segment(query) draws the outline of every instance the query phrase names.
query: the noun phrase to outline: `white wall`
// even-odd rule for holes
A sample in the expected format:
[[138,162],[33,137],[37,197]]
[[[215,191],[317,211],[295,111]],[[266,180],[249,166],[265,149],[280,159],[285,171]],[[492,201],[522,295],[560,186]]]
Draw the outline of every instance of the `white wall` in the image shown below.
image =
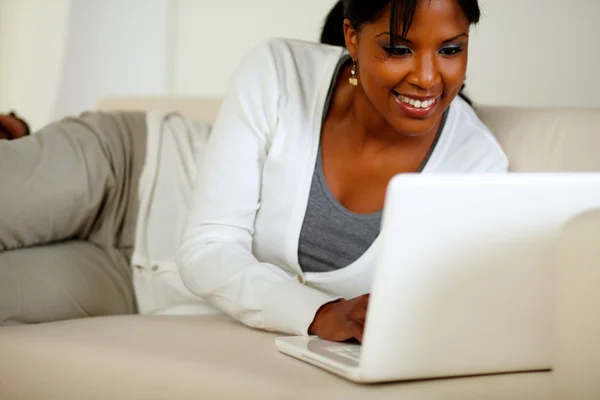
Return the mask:
[[468,89],[473,98],[482,103],[512,105],[589,107],[600,108],[600,51],[598,47],[600,39],[600,0],[482,0],[485,16],[472,39],[470,54],[471,60],[468,78]]
[[2,57],[0,64],[0,113],[13,109],[26,118],[34,130],[63,116],[76,114],[94,107],[101,98],[120,94],[157,95],[170,93],[174,86],[174,58],[172,54],[175,41],[172,34],[177,0],[0,0],[0,53]]
[[54,0],[50,1],[30,0],[3,0],[1,5],[0,22],[0,112],[14,109],[26,117],[32,126],[39,126],[53,118],[52,104],[54,104],[58,95],[60,78],[67,35],[67,29],[70,13],[71,0]]
[[226,89],[229,78],[242,57],[259,41],[271,37],[285,37],[312,40],[318,39],[324,18],[336,0],[233,0],[222,1],[206,0],[178,0],[179,6],[177,32],[177,64],[175,82],[176,93],[186,95],[222,96]]
[[[600,38],[600,0],[481,0],[485,15],[471,41],[471,61],[468,76],[468,91],[476,102],[506,105],[600,107],[600,53],[597,42]],[[313,40],[318,38],[323,18],[335,0],[233,0],[217,2],[210,0],[179,0],[176,82],[175,89],[178,94],[210,96],[223,96],[230,75],[242,56],[260,39],[272,36],[291,37]]]
[[[27,118],[34,128],[67,114],[75,114],[92,107],[103,97],[122,94],[152,95],[169,94],[200,96],[222,96],[233,71],[243,56],[260,40],[274,36],[314,40],[318,38],[324,18],[335,0],[72,0],[0,0],[0,112],[15,109]],[[600,0],[482,0],[485,16],[473,35],[471,43],[471,59],[468,77],[468,91],[476,101],[488,104],[545,106],[600,107],[600,54],[597,50],[597,42],[600,37]]]
[[73,0],[69,28],[69,32],[60,83],[60,89],[53,113],[55,117],[77,114],[95,106],[102,97],[119,95],[150,95],[165,94],[170,90],[168,74],[171,69],[168,46],[169,30],[169,16],[172,10],[168,0]]

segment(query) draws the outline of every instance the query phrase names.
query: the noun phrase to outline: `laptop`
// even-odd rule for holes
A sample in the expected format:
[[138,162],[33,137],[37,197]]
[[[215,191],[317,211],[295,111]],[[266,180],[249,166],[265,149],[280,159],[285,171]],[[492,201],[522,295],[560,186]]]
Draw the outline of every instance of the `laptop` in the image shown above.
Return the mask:
[[389,184],[385,200],[378,258],[374,269],[370,299],[362,345],[329,342],[313,337],[277,337],[276,346],[279,351],[355,382],[368,383],[550,370],[552,366],[553,284],[556,244],[562,228],[568,220],[590,210],[600,208],[600,174],[547,174],[398,175]]

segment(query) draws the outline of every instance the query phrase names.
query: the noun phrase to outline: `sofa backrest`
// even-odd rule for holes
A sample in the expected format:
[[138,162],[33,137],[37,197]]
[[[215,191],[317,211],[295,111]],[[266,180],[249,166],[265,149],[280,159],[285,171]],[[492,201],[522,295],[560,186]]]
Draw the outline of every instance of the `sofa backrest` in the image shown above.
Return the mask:
[[125,111],[156,111],[169,112],[176,111],[186,117],[211,123],[215,121],[222,101],[220,99],[189,97],[156,97],[148,96],[146,97],[121,97],[107,98],[103,100],[97,105],[96,109],[100,111],[118,110]]
[[555,172],[600,171],[600,110],[588,109],[565,109],[521,108],[478,106],[477,112],[481,119],[492,131],[508,156],[510,161],[512,171],[519,172]]
[[[509,158],[512,172],[541,172],[560,171],[564,172],[583,171],[600,171],[600,110],[588,109],[568,109],[522,108],[483,106],[476,106],[477,112],[482,120],[493,132]],[[221,103],[219,99],[184,97],[122,97],[105,99],[98,106],[98,110],[142,110],[177,111],[187,117],[214,123]]]

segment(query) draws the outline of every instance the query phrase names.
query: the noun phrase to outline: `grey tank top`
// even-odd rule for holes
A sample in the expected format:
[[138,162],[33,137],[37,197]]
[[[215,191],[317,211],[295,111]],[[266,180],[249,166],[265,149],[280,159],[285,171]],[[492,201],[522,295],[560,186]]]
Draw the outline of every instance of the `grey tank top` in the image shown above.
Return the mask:
[[[377,238],[380,230],[382,211],[369,214],[357,214],[345,208],[332,194],[326,181],[322,167],[321,146],[320,143],[311,185],[307,207],[300,235],[298,250],[298,259],[303,272],[330,272],[346,267],[361,257]],[[350,62],[350,57],[346,54],[337,65],[325,103],[324,108],[322,126],[328,113],[331,103],[335,86],[339,75],[346,63]],[[445,115],[433,146],[419,170],[421,172],[431,155],[444,126],[447,113]]]

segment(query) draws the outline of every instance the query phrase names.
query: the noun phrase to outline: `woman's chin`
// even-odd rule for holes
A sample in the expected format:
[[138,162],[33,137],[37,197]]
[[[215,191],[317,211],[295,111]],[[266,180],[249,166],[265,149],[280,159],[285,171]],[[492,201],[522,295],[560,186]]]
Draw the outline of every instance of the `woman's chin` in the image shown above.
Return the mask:
[[401,120],[394,124],[396,127],[396,131],[401,135],[405,137],[420,137],[425,136],[429,134],[436,134],[438,129],[439,123],[439,118],[432,118],[434,117],[423,120],[416,120],[412,118],[402,118]]

